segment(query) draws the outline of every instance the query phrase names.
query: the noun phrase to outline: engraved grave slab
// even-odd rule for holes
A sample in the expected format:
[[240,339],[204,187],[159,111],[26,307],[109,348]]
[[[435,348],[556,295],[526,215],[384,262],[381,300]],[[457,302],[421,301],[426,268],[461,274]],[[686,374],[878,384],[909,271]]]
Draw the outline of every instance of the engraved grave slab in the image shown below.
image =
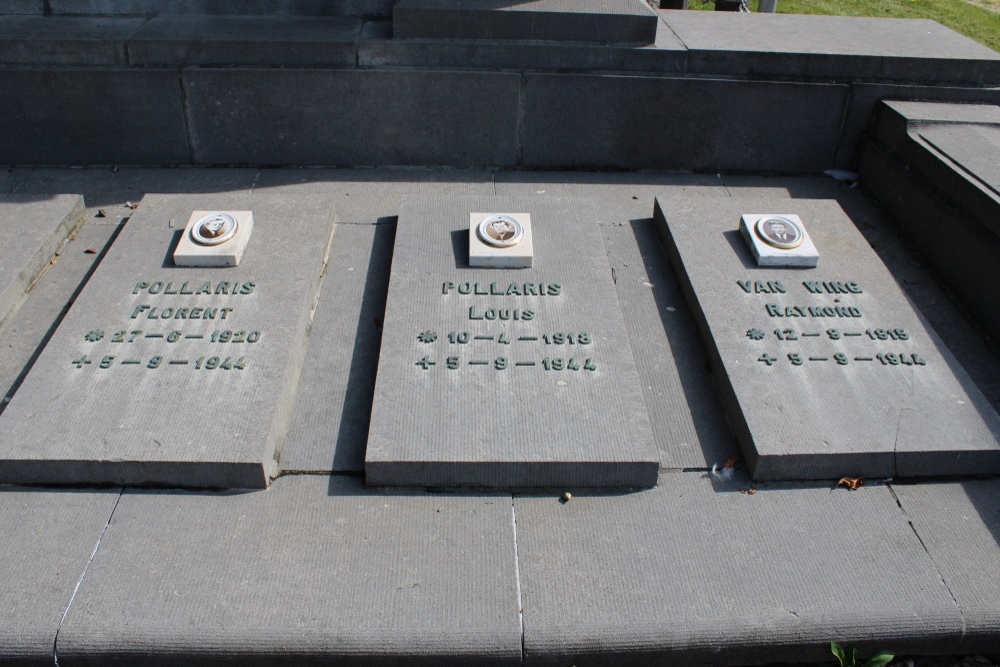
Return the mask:
[[[367,482],[374,485],[524,487],[557,486],[649,487],[657,483],[658,457],[599,227],[590,201],[544,197],[472,197],[468,198],[410,198],[403,200],[398,223],[365,467]],[[514,211],[530,215],[534,244],[533,267],[517,269],[473,268],[469,266],[469,213]]]
[[[259,488],[268,484],[284,434],[300,370],[310,312],[333,227],[330,204],[287,203],[263,194],[232,193],[207,196],[148,195],[127,223],[0,418],[0,483],[67,483]],[[253,210],[255,233],[238,268],[175,267],[171,256],[192,210]]]
[[[655,219],[709,352],[726,408],[755,480],[836,478],[847,474],[870,477],[987,474],[1000,472],[1000,418],[933,330],[913,308],[897,283],[841,208],[834,201],[794,199],[775,201],[750,196],[735,198],[685,198],[655,201]],[[738,229],[742,213],[779,209],[802,218],[822,259],[816,268],[758,267]]]

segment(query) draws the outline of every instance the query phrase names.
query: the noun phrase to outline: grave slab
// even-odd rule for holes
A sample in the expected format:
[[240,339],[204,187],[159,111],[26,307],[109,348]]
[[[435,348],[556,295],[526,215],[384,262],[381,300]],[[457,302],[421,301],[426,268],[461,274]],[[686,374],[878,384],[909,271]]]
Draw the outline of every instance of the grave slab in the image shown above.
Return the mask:
[[556,41],[582,41],[608,43],[654,43],[658,21],[657,15],[642,0],[399,0],[393,8],[393,31],[396,38],[549,40]]
[[279,478],[267,492],[236,494],[126,491],[59,633],[58,653],[60,665],[144,664],[253,665],[520,665],[521,651],[511,499],[509,495],[382,494],[365,489],[359,478],[304,475]]
[[[286,428],[301,365],[307,325],[332,227],[332,213],[328,201],[287,200],[236,192],[212,197],[149,195],[128,222],[0,418],[0,482],[176,485],[187,487],[264,487],[272,474]],[[176,268],[169,258],[191,211],[208,208],[254,210],[255,233],[240,266],[222,269]]]
[[[1000,473],[1000,418],[939,337],[912,307],[893,278],[840,207],[834,201],[745,197],[657,200],[655,214],[664,243],[702,333],[731,422],[755,479],[816,479],[855,475],[874,477]],[[741,213],[764,209],[799,215],[820,252],[819,267],[812,269],[757,268],[737,230]]]
[[[593,208],[586,200],[551,198],[486,198],[454,199],[410,198],[403,201],[399,217],[365,467],[368,484],[400,486],[650,486],[657,481],[658,458],[613,280]],[[531,215],[536,260],[530,269],[470,269],[468,261],[469,213],[479,211],[518,211]]]
[[0,331],[22,302],[28,289],[49,264],[55,252],[71,232],[82,222],[84,215],[84,200],[78,195],[53,195],[46,198],[28,195],[0,195],[0,278]]
[[751,483],[742,472],[722,481],[700,472],[668,473],[657,489],[622,495],[575,493],[569,502],[560,503],[557,497],[515,497],[526,665],[740,665],[829,661],[830,640],[857,645],[863,656],[898,644],[913,653],[955,651],[962,634],[961,616],[929,557],[885,486],[865,486],[854,492],[790,483],[761,485],[751,496]]
[[73,596],[74,588],[84,573],[119,498],[120,491],[67,491],[32,489],[2,486],[0,490],[0,528],[5,536],[0,547],[0,578],[3,582],[3,598],[5,603],[0,611],[0,652],[4,664],[29,665],[52,665],[54,640],[62,617]]
[[95,17],[68,18],[45,16],[0,16],[0,63],[6,64],[109,65],[124,65],[127,59],[124,45],[126,38],[142,25],[143,18]]

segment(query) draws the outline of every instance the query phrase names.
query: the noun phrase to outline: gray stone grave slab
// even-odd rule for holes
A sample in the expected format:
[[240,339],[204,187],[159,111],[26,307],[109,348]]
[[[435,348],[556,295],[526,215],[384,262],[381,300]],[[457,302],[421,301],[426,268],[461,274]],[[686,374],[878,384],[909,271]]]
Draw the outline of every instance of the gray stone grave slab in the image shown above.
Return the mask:
[[0,16],[0,63],[8,64],[103,65],[124,65],[127,61],[125,41],[145,21],[140,18],[101,17]]
[[753,495],[738,492],[753,488],[743,472],[726,481],[696,472],[669,474],[657,489],[621,495],[574,493],[570,502],[560,503],[558,497],[514,497],[524,622],[525,665],[739,665],[830,661],[830,640],[858,646],[863,656],[898,645],[911,653],[956,651],[962,631],[961,616],[935,567],[887,488],[872,484],[854,492],[786,483],[761,486]]
[[495,39],[583,41],[609,43],[633,42],[649,44],[655,40],[658,18],[654,11],[641,0],[399,0],[393,8],[393,31],[396,38]]
[[[744,197],[657,200],[655,214],[668,252],[702,332],[729,416],[755,479],[815,479],[854,475],[873,477],[1000,473],[1000,418],[923,317],[914,310],[891,275],[837,204],[833,201]],[[736,228],[741,214],[768,209],[797,214],[802,218],[821,255],[816,269],[757,268]]]
[[3,486],[0,490],[0,525],[4,538],[0,543],[0,579],[3,583],[3,604],[0,610],[0,660],[5,664],[28,665],[52,665],[54,640],[65,610],[72,600],[75,587],[83,575],[120,496],[120,491],[63,491],[31,489]]
[[[0,482],[154,484],[201,487],[264,487],[274,470],[299,374],[310,312],[332,228],[330,203],[234,193],[211,196],[148,196],[128,222],[0,418]],[[169,257],[191,211],[206,208],[254,210],[255,234],[239,267],[216,269],[175,267]]]
[[233,494],[126,491],[60,630],[58,648],[60,665],[144,664],[253,665],[521,665],[521,645],[513,520],[510,495],[383,494],[366,490],[358,477],[288,476],[278,479],[267,492]]
[[22,302],[28,289],[45,269],[56,251],[72,230],[82,222],[84,215],[84,200],[78,195],[53,195],[45,197],[26,195],[0,195],[0,330]]
[[[436,486],[650,486],[656,482],[658,459],[632,355],[595,214],[587,200],[547,198],[484,198],[455,199],[405,198],[399,216],[365,467],[368,484]],[[531,269],[469,269],[467,253],[469,213],[486,211],[529,213],[532,219],[536,261]]]
[[961,647],[961,653],[997,650],[997,637],[1000,630],[1000,610],[996,602],[1000,597],[1000,580],[987,574],[997,572],[1000,567],[1000,480],[991,479],[953,483],[909,485],[893,484],[893,490],[923,544],[932,558],[963,616],[964,635]]

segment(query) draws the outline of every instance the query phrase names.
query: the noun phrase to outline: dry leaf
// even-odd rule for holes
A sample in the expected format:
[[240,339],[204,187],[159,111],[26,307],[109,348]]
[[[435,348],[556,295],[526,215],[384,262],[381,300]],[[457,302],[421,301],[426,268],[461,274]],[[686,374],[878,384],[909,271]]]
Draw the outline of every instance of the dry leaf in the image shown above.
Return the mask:
[[83,252],[86,254],[96,254],[97,252],[95,248],[88,248]]
[[54,257],[50,260],[50,264],[53,265],[57,263],[57,259],[58,258]]
[[739,462],[741,454],[737,453],[732,455],[728,458],[724,464],[723,468],[732,468],[735,464]]
[[847,477],[845,476],[840,479],[837,484],[837,487],[841,486],[845,486],[852,490],[855,490],[865,482],[865,477]]
[[749,495],[753,495],[757,492],[757,488],[751,488],[747,489],[738,489],[741,494]]
[[98,210],[95,215],[96,218],[104,218],[108,215],[104,209],[98,209]]
[[126,206],[131,209],[134,210],[139,207],[139,203],[135,203],[130,201],[126,201]]

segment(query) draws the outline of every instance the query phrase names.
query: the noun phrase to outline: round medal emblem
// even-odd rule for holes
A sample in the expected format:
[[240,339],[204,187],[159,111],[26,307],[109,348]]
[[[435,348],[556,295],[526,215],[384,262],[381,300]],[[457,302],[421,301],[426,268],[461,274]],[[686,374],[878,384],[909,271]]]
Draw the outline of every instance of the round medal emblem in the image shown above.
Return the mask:
[[203,245],[218,245],[232,238],[236,233],[238,225],[237,220],[231,215],[224,213],[215,213],[203,216],[191,229],[191,237],[194,242]]

